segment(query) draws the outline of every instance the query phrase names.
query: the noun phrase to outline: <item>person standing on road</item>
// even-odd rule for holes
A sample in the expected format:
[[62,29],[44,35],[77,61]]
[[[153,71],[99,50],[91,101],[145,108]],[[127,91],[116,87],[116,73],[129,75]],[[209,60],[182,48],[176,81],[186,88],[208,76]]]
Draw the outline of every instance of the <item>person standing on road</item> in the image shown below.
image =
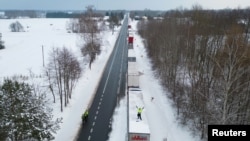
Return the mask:
[[82,119],[83,123],[87,122],[88,118],[88,110],[87,108],[82,116]]
[[137,118],[141,120],[142,120],[141,116],[142,110],[145,108],[143,107],[139,107],[138,109],[138,106],[136,106],[137,110]]

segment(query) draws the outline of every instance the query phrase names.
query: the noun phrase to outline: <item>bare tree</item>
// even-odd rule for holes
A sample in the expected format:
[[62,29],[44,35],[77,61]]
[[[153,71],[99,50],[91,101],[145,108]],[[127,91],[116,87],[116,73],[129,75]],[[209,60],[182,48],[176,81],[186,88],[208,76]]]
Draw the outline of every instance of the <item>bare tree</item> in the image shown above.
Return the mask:
[[56,99],[54,89],[55,85],[54,87],[55,83],[53,80],[52,75],[53,74],[49,74],[53,71],[49,70],[50,69],[52,68],[47,68],[47,70],[45,70],[45,75],[47,79],[48,83],[48,87],[52,94],[53,98],[53,102],[56,103]]
[[95,59],[98,54],[100,54],[100,42],[98,38],[98,33],[99,35],[100,31],[98,24],[98,21],[95,16],[96,15],[94,12],[93,6],[87,6],[86,9],[87,9],[85,13],[81,15],[81,16],[79,19],[80,29],[80,33],[82,33],[83,39],[84,39],[86,44],[85,45],[81,47],[81,51],[84,56],[88,56],[89,58],[89,67],[91,70],[91,65],[92,63]]
[[68,24],[67,25],[67,29],[71,32],[76,33],[80,33],[80,24],[78,23],[78,19],[71,18]]
[[206,139],[207,135],[207,124],[249,124],[249,120],[250,98],[249,94],[250,90],[250,76],[248,75],[250,71],[249,64],[250,57],[249,42],[249,22],[240,23],[239,20],[248,21],[247,11],[233,10],[226,10],[216,11],[202,10],[201,6],[195,5],[191,11],[170,12],[166,14],[167,18],[161,21],[152,20],[147,22],[138,24],[139,28],[139,32],[145,40],[145,45],[148,55],[152,59],[153,68],[156,72],[156,76],[160,78],[163,86],[170,91],[167,96],[172,99],[177,109],[178,117],[182,124],[188,124],[194,132],[199,133],[202,139]]
[[243,34],[245,32],[238,26],[233,26],[226,35],[225,45],[221,47],[218,51],[214,60],[216,67],[216,71],[219,75],[218,79],[220,80],[220,93],[216,95],[221,101],[221,103],[218,103],[222,108],[220,120],[220,123],[225,124],[230,124],[234,123],[241,124],[248,123],[246,119],[242,119],[247,111],[243,111],[242,108],[249,107],[249,97],[247,96],[249,92],[248,85],[249,87],[250,80],[247,74],[250,72],[250,65],[249,61],[250,57],[249,56],[250,52],[249,45],[245,42],[245,38]]
[[56,48],[58,49],[53,49],[50,55],[49,63],[47,67],[46,68],[46,75],[49,85],[49,87],[53,95],[56,91],[57,92],[60,98],[61,107],[61,111],[63,111],[63,102],[65,107],[66,107],[72,95],[72,91],[75,86],[77,81],[80,77],[81,73],[81,69],[80,64],[72,52],[70,52],[67,48],[63,47],[62,49]]
[[10,24],[9,29],[10,27],[11,32],[24,32],[24,29],[20,22],[16,21],[16,22]]

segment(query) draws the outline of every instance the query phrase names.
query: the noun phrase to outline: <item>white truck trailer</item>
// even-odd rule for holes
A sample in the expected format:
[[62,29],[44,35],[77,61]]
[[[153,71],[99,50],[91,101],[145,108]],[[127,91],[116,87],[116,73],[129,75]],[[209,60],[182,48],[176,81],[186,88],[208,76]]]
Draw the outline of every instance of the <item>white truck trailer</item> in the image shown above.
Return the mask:
[[128,127],[128,141],[150,141],[150,132],[149,127],[146,116],[145,111],[146,113],[146,109],[144,108],[141,115],[142,119],[143,120],[138,119],[137,116],[137,107],[142,107],[144,106],[143,102],[143,98],[142,91],[141,91],[138,89],[136,89],[130,88],[128,94]]
[[139,87],[139,72],[137,68],[136,56],[135,55],[134,49],[128,49],[128,87]]

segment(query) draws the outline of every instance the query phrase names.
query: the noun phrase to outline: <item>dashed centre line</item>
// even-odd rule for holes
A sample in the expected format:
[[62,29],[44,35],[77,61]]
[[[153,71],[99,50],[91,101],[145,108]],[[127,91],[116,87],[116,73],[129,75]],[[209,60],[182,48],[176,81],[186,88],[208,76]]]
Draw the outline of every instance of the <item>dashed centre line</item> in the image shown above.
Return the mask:
[[[105,83],[104,86],[103,92],[99,101],[99,104],[96,110],[96,115],[94,116],[94,120],[92,124],[92,126],[89,132],[88,141],[90,141],[92,136],[90,135],[93,135],[94,127],[95,126],[97,117],[98,117],[99,111],[101,109],[101,105],[104,97],[105,89],[106,91],[108,81],[110,77],[111,69],[112,68],[113,68],[115,57],[116,55],[117,57],[118,47],[116,47],[115,52],[113,56],[113,58],[109,69],[107,78]],[[123,63],[123,59],[122,59],[120,71],[119,77],[118,84],[117,94],[119,94],[121,89],[120,88],[122,76],[122,69]],[[121,35],[119,35],[117,44],[119,44],[119,43],[121,39]],[[110,118],[109,125],[110,127],[112,123],[111,119]],[[125,56],[124,55],[124,47],[123,50],[122,56]],[[123,58],[125,57],[121,57]]]

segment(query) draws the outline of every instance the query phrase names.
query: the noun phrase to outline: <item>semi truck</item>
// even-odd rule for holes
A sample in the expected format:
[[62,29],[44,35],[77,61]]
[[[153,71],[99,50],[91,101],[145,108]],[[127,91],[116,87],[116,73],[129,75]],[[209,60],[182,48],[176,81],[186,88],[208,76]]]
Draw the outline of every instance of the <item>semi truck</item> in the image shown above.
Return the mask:
[[150,131],[145,111],[142,111],[142,120],[138,120],[137,116],[137,110],[136,108],[137,106],[142,107],[144,104],[142,99],[143,91],[139,90],[140,89],[134,90],[133,88],[129,88],[128,97],[128,118],[128,141],[150,141]]
[[129,44],[133,44],[134,37],[133,36],[129,36],[128,38],[128,42]]
[[136,58],[135,54],[134,49],[128,49],[128,81],[127,79],[128,83],[128,87],[138,87],[139,89],[139,72],[137,66]]
[[134,37],[132,29],[129,28],[128,31],[127,35],[128,37],[128,44],[133,45]]

